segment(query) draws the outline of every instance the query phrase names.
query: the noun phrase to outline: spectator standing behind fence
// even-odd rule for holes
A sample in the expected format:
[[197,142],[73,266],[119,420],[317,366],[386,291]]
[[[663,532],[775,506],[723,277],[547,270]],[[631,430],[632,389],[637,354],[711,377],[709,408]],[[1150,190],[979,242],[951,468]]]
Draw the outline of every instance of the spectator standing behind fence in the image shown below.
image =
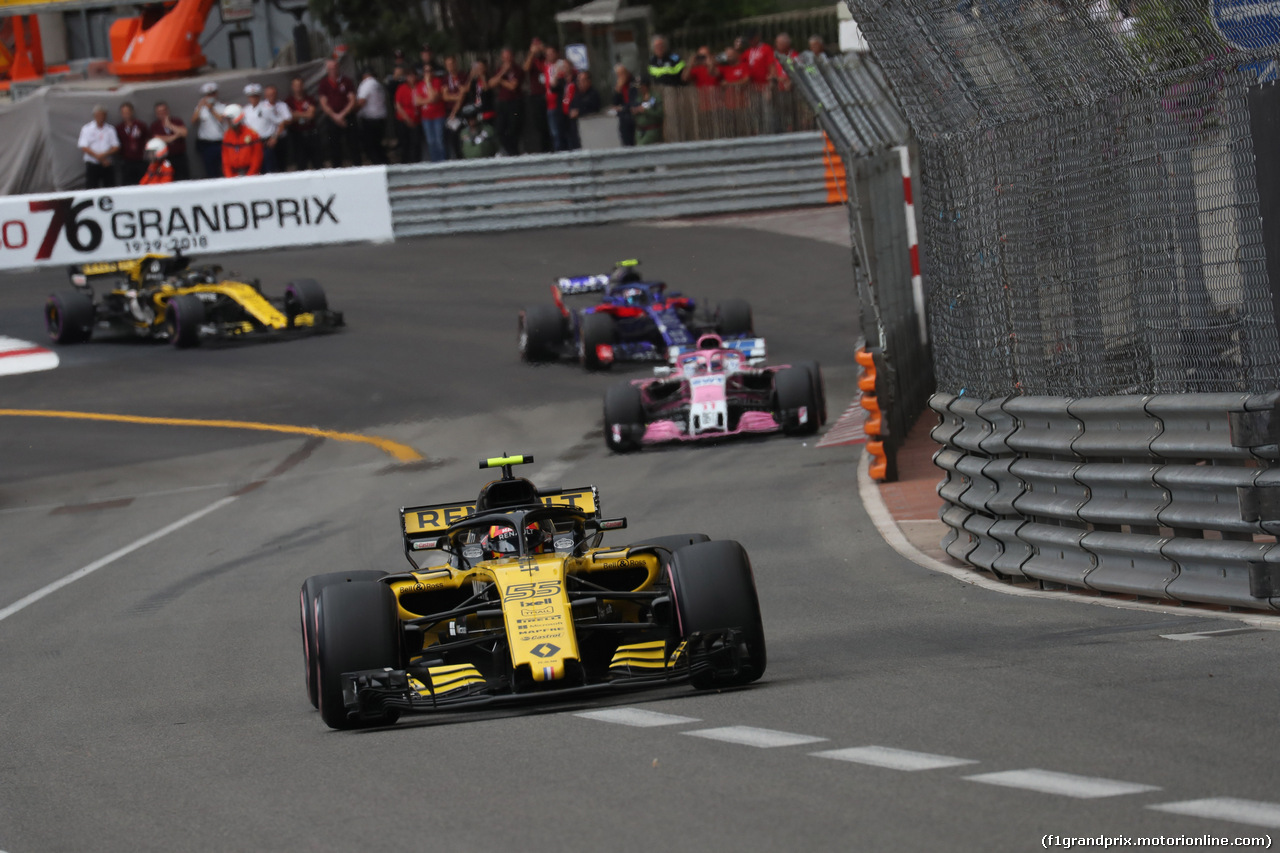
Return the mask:
[[97,104],[93,109],[91,121],[82,127],[78,139],[78,148],[82,151],[85,165],[85,181],[87,190],[115,186],[115,180],[112,157],[119,151],[120,141],[115,127],[107,123],[107,110],[103,107]]
[[529,125],[529,131],[526,135],[526,153],[541,153],[551,150],[550,134],[545,111],[545,47],[541,39],[535,37],[531,43],[523,64],[528,86],[526,101],[525,120]]
[[567,81],[563,77],[563,66],[560,62],[557,49],[548,45],[545,50],[544,61],[543,83],[545,95],[545,109],[551,143],[551,151],[565,150],[566,138],[565,118],[561,103],[564,87]]
[[624,147],[634,146],[636,141],[636,123],[633,109],[640,101],[639,89],[635,84],[629,70],[621,63],[615,66],[615,86],[612,98],[612,102],[618,122],[619,139]]
[[808,40],[808,50],[801,55],[802,61],[806,64],[812,64],[816,57],[826,55],[825,43],[822,37],[816,34],[810,36]]
[[689,78],[697,93],[697,106],[700,111],[706,112],[719,106],[718,90],[721,83],[721,76],[719,66],[709,47],[704,45],[700,47],[691,60]]
[[449,159],[461,159],[461,153],[459,132],[462,126],[462,120],[458,117],[466,97],[468,77],[459,71],[457,56],[446,56],[443,77],[443,97],[446,114],[444,129],[445,157]]
[[771,79],[774,62],[774,52],[772,47],[761,41],[761,34],[756,30],[750,36],[744,58],[746,64],[749,80],[754,87],[761,90],[767,87]]
[[721,56],[722,62],[719,66],[719,72],[724,90],[723,97],[723,105],[729,109],[742,109],[746,104],[746,87],[749,82],[748,65],[742,61],[734,48],[728,48]]
[[589,72],[583,71],[578,73],[572,94],[567,103],[568,117],[572,146],[571,150],[577,150],[581,148],[581,139],[579,127],[579,119],[584,116],[589,116],[599,113],[602,107],[599,92],[594,88]]
[[167,161],[171,164],[175,180],[186,180],[189,176],[186,149],[187,128],[181,119],[171,116],[167,102],[159,101],[153,107],[155,119],[148,129],[152,139],[161,139],[167,147]]
[[371,68],[367,67],[362,70],[362,79],[357,91],[357,114],[362,145],[365,157],[372,163],[378,165],[385,165],[387,161],[383,140],[385,133],[387,113],[386,95],[385,90]]
[[125,186],[138,185],[147,167],[145,147],[150,135],[146,125],[138,119],[132,102],[123,102],[120,107],[120,122],[116,127],[117,133],[120,143],[119,159],[120,171],[120,185]]
[[516,63],[513,50],[504,47],[501,52],[500,64],[496,74],[488,81],[496,96],[496,128],[503,153],[509,156],[518,155],[522,126],[522,103],[524,99],[522,88],[524,72]]
[[430,74],[424,66],[422,78],[415,88],[414,102],[419,112],[419,118],[426,143],[427,159],[431,162],[442,162],[448,159],[448,154],[444,132],[449,109],[445,99],[446,77]]
[[261,175],[263,159],[263,143],[259,135],[245,124],[243,108],[236,104],[226,106],[224,113],[229,126],[224,135],[222,157],[223,175],[228,178]]
[[167,145],[161,137],[154,137],[146,143],[145,148],[149,163],[145,172],[139,182],[142,185],[151,185],[171,183],[174,179],[175,171],[167,157],[169,150]]
[[401,163],[416,163],[422,160],[422,149],[423,131],[420,119],[420,110],[414,105],[414,93],[419,84],[420,79],[416,68],[409,68],[395,92],[393,99],[397,122],[396,126]]
[[636,115],[636,143],[641,146],[661,143],[663,139],[664,106],[660,87],[654,86],[647,79],[642,78],[639,85],[640,102],[632,109]]
[[771,76],[775,87],[781,91],[789,91],[791,87],[791,81],[786,71],[784,61],[788,59],[796,60],[798,53],[792,49],[790,36],[786,33],[781,33],[775,38],[774,51],[774,62],[771,71]]
[[276,123],[276,143],[274,149],[275,166],[272,171],[283,172],[286,168],[287,152],[289,145],[289,135],[293,122],[293,115],[287,104],[280,100],[278,89],[275,85],[268,85],[263,88],[264,102],[264,110],[268,111]]
[[658,35],[651,40],[652,54],[649,58],[648,74],[653,86],[683,86],[689,81],[690,69],[678,55],[669,51],[667,40],[664,36]]
[[322,112],[321,129],[329,162],[335,168],[343,165],[346,153],[350,153],[352,162],[358,165],[360,160],[354,132],[354,123],[351,116],[356,104],[356,86],[350,78],[340,73],[338,61],[329,58],[326,63],[326,75],[318,85],[318,100]]
[[291,81],[290,95],[285,104],[292,117],[289,138],[291,156],[295,170],[309,170],[321,166],[316,119],[318,111],[316,100],[306,92],[304,81],[301,76],[295,76]]
[[268,174],[280,170],[276,154],[278,142],[279,125],[274,108],[267,105],[262,98],[263,88],[254,82],[245,86],[243,90],[249,104],[243,108],[243,123],[258,136],[262,144],[262,162],[261,173]]
[[196,129],[196,140],[197,152],[200,156],[206,179],[220,176],[223,172],[221,160],[222,142],[225,131],[224,113],[226,105],[219,101],[217,83],[210,81],[201,86],[201,98],[192,114],[191,123]]
[[471,159],[490,158],[496,156],[499,149],[496,131],[488,122],[483,121],[480,109],[471,102],[462,106],[461,113],[465,126],[459,131],[462,159]]
[[467,84],[463,100],[464,105],[468,103],[473,104],[479,111],[481,121],[492,124],[496,117],[496,103],[495,94],[489,83],[489,76],[487,64],[484,60],[475,60]]

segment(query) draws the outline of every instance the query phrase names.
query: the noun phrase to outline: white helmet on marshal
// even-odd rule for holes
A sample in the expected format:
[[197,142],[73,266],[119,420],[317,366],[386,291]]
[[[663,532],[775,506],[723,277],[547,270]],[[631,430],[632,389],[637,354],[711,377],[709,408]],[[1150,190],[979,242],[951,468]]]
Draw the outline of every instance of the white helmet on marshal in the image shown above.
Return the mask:
[[236,104],[231,104],[225,107],[224,116],[231,125],[239,125],[243,120],[243,108]]
[[146,143],[145,149],[147,153],[157,160],[162,160],[167,156],[168,150],[167,144],[161,139],[157,138],[153,138]]

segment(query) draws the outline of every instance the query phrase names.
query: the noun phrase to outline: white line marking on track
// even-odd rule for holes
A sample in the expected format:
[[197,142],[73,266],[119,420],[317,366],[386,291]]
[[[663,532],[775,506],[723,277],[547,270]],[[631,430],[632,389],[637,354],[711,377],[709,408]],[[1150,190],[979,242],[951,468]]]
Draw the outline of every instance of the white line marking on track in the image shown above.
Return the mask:
[[1089,777],[1037,769],[1006,771],[963,777],[967,780],[1006,787],[1017,788],[1083,799],[1092,799],[1161,790],[1159,787],[1095,777]]
[[1189,641],[1211,639],[1217,637],[1256,632],[1262,629],[1251,628],[1233,628],[1211,631],[1164,634],[1160,635],[1161,638],[1177,641]]
[[626,707],[579,713],[573,715],[581,718],[642,728],[664,726],[700,722],[698,718],[663,713],[637,708]]
[[880,746],[859,747],[815,752],[810,754],[816,757],[852,762],[908,772],[943,768],[979,763],[975,760],[919,752]]
[[0,621],[4,620],[56,591],[89,575],[123,557],[196,521],[236,500],[235,496],[228,496],[217,501],[143,537],[28,595],[14,603],[0,610]]
[[680,734],[762,748],[768,748],[790,746],[826,741],[826,738],[790,733],[768,729],[745,726],[731,726],[682,732]]
[[1151,805],[1149,809],[1170,813],[1242,823],[1273,828],[1280,828],[1280,804],[1226,797],[1219,797]]

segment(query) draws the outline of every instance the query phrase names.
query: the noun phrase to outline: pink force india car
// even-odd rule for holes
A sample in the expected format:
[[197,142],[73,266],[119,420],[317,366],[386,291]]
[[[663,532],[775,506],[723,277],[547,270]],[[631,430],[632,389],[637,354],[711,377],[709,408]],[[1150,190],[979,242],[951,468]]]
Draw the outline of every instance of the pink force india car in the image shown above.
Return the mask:
[[819,364],[810,360],[789,365],[763,366],[763,357],[753,358],[751,353],[726,347],[719,337],[709,333],[699,338],[695,348],[671,354],[671,366],[654,368],[655,378],[634,380],[610,388],[604,399],[604,426],[606,446],[620,453],[635,450],[646,444],[722,438],[735,435],[780,432],[791,435],[814,434],[826,419],[825,391]]

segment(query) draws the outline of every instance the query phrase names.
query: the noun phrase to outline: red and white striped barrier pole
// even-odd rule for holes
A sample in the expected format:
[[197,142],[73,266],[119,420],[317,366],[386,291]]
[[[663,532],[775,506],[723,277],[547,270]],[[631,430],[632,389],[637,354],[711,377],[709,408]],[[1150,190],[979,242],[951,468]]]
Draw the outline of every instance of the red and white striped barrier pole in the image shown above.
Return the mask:
[[910,153],[908,146],[897,146],[896,150],[900,158],[903,183],[906,222],[912,279],[911,280],[914,309],[917,315],[920,344],[928,344],[928,335],[922,279],[920,268],[917,225],[914,208],[911,175]]

